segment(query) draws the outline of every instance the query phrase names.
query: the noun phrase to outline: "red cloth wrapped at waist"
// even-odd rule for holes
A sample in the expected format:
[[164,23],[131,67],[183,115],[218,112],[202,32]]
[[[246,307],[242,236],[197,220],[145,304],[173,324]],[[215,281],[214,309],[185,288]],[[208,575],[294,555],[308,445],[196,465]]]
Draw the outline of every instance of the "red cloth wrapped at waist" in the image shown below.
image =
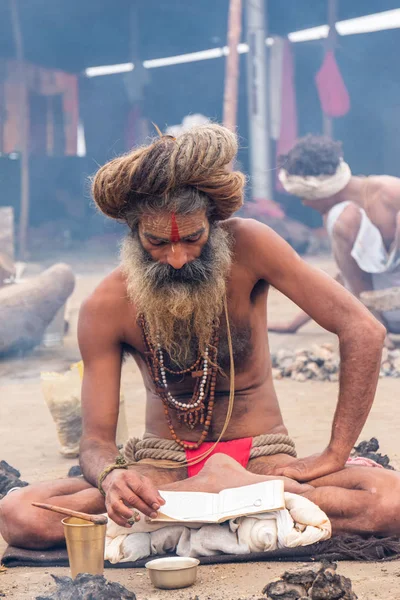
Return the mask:
[[[253,437],[247,437],[218,443],[214,450],[200,462],[190,466],[188,466],[188,477],[192,477],[200,472],[210,457],[218,453],[226,454],[234,459],[245,468],[247,467],[249,460],[253,441]],[[190,461],[200,456],[210,449],[214,444],[214,442],[203,442],[199,448],[194,450],[185,449],[187,461]]]

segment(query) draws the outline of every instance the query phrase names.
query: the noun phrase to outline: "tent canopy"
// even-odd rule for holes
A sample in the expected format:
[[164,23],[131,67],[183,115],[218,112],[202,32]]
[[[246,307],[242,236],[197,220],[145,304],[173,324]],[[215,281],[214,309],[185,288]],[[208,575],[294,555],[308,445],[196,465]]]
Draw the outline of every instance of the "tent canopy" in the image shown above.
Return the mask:
[[[190,2],[183,0],[164,2],[157,0],[41,0],[31,1],[18,0],[26,57],[28,61],[48,67],[77,73],[91,66],[130,62],[130,37],[129,14],[132,3],[136,1],[138,21],[138,46],[141,59],[151,59],[197,51],[225,44],[229,0]],[[269,33],[284,35],[291,31],[317,26],[327,22],[327,0],[268,0]],[[338,20],[346,19],[400,7],[397,0],[338,0]],[[10,15],[10,0],[3,0],[0,4],[0,58],[11,58],[15,56]]]

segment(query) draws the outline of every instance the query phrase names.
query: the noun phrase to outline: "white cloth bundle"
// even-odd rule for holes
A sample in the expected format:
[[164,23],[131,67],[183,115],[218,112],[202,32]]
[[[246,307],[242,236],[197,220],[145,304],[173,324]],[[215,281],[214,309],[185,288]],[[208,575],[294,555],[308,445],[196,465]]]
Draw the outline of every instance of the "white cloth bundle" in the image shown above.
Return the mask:
[[279,173],[279,179],[285,190],[289,193],[311,201],[331,197],[344,189],[349,182],[352,175],[349,165],[341,159],[340,163],[334,175],[308,176],[291,175],[285,169],[281,169]]
[[254,552],[266,552],[281,548],[292,548],[309,545],[330,538],[331,534],[331,524],[325,513],[307,498],[285,492],[285,509],[253,516],[237,518],[222,524],[210,524],[199,526],[194,525],[147,523],[143,515],[140,522],[134,525],[131,532],[109,520],[106,538],[105,559],[113,563],[133,561],[152,555],[160,555],[174,551],[177,555],[195,557],[219,554],[248,554]]

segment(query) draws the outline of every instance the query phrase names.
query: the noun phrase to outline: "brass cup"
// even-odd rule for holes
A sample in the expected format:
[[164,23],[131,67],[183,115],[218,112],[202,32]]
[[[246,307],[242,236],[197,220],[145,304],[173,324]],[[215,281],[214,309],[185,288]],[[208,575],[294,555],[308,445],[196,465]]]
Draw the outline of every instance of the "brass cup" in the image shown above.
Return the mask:
[[106,529],[106,524],[102,525],[98,525],[82,519],[74,517],[70,517],[62,519],[66,541],[71,573],[73,579],[80,573],[88,573],[94,575],[102,575],[104,570],[104,560]]

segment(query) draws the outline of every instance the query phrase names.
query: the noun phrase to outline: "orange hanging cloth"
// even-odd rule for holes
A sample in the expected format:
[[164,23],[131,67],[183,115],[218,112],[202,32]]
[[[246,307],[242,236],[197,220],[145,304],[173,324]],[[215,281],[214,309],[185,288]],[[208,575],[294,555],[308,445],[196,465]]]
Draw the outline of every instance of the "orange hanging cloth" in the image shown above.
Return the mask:
[[350,98],[335,58],[334,52],[330,49],[326,54],[322,65],[315,79],[322,108],[325,115],[329,117],[341,117],[347,114],[350,109]]

